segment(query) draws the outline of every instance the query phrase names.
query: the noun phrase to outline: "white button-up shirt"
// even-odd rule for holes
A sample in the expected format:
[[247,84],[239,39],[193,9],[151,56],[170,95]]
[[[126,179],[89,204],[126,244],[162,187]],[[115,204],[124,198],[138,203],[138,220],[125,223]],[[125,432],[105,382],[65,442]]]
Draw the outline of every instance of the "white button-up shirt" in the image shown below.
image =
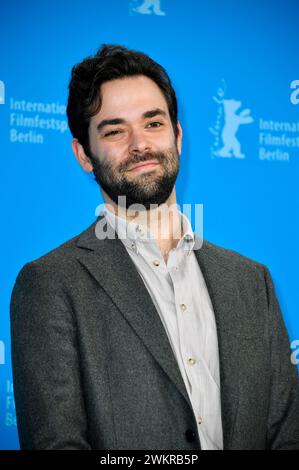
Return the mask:
[[114,214],[105,206],[104,214],[108,223],[112,226],[125,246],[148,290],[163,324],[176,359],[188,393],[196,420],[202,450],[218,450],[223,449],[223,436],[221,414],[219,360],[217,332],[213,309],[207,288],[199,265],[194,252],[195,237],[190,223],[186,216],[180,212],[183,230],[183,235],[174,249],[170,250],[166,263],[150,229],[145,226],[136,224]]

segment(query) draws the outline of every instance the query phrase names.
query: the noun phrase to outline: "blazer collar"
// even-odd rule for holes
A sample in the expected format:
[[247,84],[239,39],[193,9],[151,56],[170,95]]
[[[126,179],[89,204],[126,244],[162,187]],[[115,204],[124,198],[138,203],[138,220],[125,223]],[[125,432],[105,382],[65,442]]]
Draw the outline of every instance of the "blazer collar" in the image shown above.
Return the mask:
[[[150,296],[134,264],[121,240],[118,239],[117,234],[106,222],[104,216],[99,216],[95,222],[77,238],[77,244],[79,248],[77,258],[97,281],[125,317],[150,352],[192,408],[178,365],[162,323]],[[196,242],[201,248],[194,251],[204,277],[214,310],[218,337],[220,376],[221,401],[224,449],[229,449],[232,442],[234,425],[238,403],[239,345],[242,337],[241,326],[241,315],[242,309],[237,280],[232,269],[220,262],[212,244],[199,238],[195,232]]]

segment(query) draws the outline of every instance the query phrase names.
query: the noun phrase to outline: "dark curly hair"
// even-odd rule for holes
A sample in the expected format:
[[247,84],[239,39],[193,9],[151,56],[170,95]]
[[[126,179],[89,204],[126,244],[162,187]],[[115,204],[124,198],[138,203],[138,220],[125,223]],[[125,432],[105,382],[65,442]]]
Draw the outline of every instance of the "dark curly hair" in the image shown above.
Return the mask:
[[161,90],[166,100],[176,139],[178,134],[177,123],[177,99],[169,77],[164,68],[144,53],[126,48],[120,45],[107,44],[103,44],[94,56],[87,57],[81,63],[77,64],[72,68],[71,77],[69,84],[69,92],[67,108],[67,114],[69,127],[73,137],[77,138],[83,147],[86,154],[90,156],[90,151],[88,130],[91,117],[98,113],[102,104],[101,84],[111,80],[128,76],[141,75],[145,75],[154,81]]

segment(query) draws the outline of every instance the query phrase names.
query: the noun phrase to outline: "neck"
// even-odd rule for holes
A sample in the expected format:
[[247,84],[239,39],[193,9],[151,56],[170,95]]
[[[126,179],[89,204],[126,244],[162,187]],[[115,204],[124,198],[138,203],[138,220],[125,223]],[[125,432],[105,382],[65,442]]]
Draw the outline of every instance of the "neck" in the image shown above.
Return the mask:
[[176,246],[179,240],[183,234],[181,226],[181,217],[177,207],[175,186],[167,201],[159,207],[154,209],[136,212],[134,210],[134,215],[131,214],[122,207],[114,203],[106,193],[102,192],[105,202],[110,210],[120,217],[125,218],[128,222],[131,221],[145,227],[149,228],[153,233],[154,238],[165,260],[167,260],[169,251]]

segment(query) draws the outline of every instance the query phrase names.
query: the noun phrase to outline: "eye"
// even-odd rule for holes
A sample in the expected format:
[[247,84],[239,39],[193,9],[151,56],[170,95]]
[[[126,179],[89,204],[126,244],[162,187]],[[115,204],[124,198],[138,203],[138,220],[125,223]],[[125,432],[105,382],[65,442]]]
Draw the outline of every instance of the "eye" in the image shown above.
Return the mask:
[[123,132],[120,130],[114,130],[109,132],[105,134],[104,133],[104,137],[106,137],[112,135],[116,135],[120,132]]
[[[156,121],[154,122],[149,123],[149,126],[155,125],[153,127],[158,127],[159,127],[163,125],[161,122]],[[157,123],[159,125],[157,126],[156,125]]]

